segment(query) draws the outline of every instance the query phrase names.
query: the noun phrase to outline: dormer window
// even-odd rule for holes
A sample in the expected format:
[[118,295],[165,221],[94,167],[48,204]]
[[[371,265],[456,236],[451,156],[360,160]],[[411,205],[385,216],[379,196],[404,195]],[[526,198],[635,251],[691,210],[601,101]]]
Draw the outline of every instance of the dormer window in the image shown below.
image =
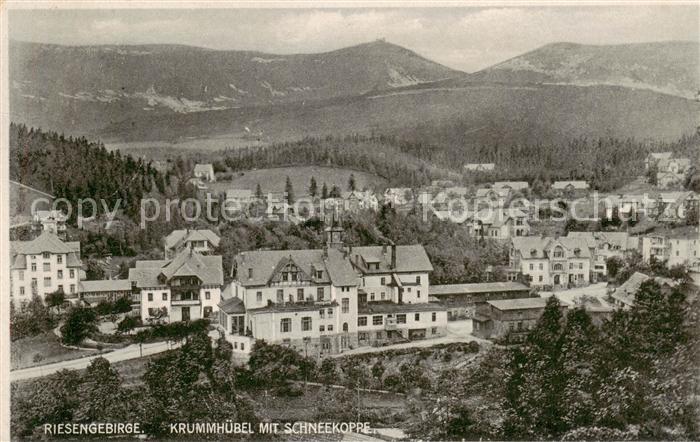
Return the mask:
[[537,250],[535,249],[531,249],[530,251],[530,255],[532,256],[536,256],[537,254]]
[[316,278],[318,279],[322,279],[323,277],[323,271],[321,270],[317,270],[316,273]]
[[253,268],[248,268],[248,277],[249,279],[253,278]]
[[581,249],[579,248],[575,248],[574,251],[575,256],[579,256],[581,252]]

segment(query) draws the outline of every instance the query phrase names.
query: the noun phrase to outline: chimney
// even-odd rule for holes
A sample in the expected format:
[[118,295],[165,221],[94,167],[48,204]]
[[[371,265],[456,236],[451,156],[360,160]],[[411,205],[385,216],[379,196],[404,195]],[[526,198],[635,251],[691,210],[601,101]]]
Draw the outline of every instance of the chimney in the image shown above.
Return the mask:
[[391,245],[391,269],[396,269],[396,257],[397,253],[396,250],[397,248],[395,244],[393,242]]

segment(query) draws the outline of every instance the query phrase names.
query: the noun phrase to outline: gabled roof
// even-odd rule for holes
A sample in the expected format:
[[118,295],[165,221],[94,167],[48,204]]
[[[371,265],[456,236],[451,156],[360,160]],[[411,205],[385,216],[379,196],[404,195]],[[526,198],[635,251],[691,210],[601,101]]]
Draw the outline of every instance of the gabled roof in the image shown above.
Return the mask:
[[589,184],[585,181],[555,181],[551,187],[552,189],[563,190],[570,186],[578,190],[582,190],[589,189]]
[[168,280],[175,276],[195,276],[199,278],[204,285],[223,285],[222,256],[205,256],[191,250],[182,250],[172,261],[167,261],[157,260],[150,263],[142,261],[137,261],[136,267],[129,270],[129,281],[136,281],[138,287],[152,287],[163,286],[157,278],[162,274]]
[[[434,269],[422,245],[399,245],[394,248],[396,248],[396,268],[391,269],[392,247],[386,245],[386,254],[383,246],[375,246],[353,247],[349,254],[349,257],[355,266],[360,268],[363,273],[389,273],[394,272],[398,273],[413,272],[429,272]],[[358,255],[366,262],[379,262],[379,270],[367,270],[357,259]]]
[[596,232],[569,232],[567,236],[569,238],[576,238],[584,240],[588,244],[589,248],[594,248],[602,244],[609,244],[618,247],[622,250],[636,249],[638,246],[638,237],[631,236],[626,232],[610,232],[598,231]]
[[[523,259],[546,259],[552,256],[552,250],[559,245],[563,247],[566,258],[591,258],[588,242],[584,238],[562,237],[558,238],[531,236],[529,237],[515,237],[511,239],[513,247],[521,254]],[[575,253],[578,248],[578,255]]]
[[463,166],[465,170],[475,171],[486,170],[494,170],[495,168],[495,163],[467,163]]
[[627,281],[615,289],[615,290],[610,296],[627,306],[632,306],[634,303],[636,294],[643,283],[651,279],[655,279],[659,284],[666,285],[671,287],[675,286],[675,282],[671,279],[658,277],[653,278],[640,272],[636,272],[629,277]]
[[208,241],[216,248],[220,242],[220,237],[212,231],[208,229],[193,230],[185,229],[181,229],[179,230],[175,230],[168,235],[165,239],[165,247],[171,249],[178,247],[189,241]]
[[[255,251],[249,251],[238,254],[234,259],[234,265],[237,269],[237,280],[244,286],[264,286],[268,284],[272,276],[279,267],[281,261],[287,262],[290,258],[299,269],[308,275],[315,275],[314,270],[323,270],[323,278],[316,280],[320,283],[331,283],[335,286],[357,286],[357,276],[350,263],[340,250],[329,248],[325,258],[323,249],[285,250]],[[252,277],[249,277],[248,269],[252,269]]]
[[30,241],[16,241],[12,242],[12,248],[15,254],[36,255],[46,252],[57,254],[80,253],[80,242],[64,242],[61,240],[54,234],[44,230],[38,237]]
[[498,209],[484,208],[469,217],[475,221],[478,221],[485,225],[490,225],[494,227],[499,227],[505,224],[509,219],[518,218],[525,218],[528,216],[521,210],[516,208]]

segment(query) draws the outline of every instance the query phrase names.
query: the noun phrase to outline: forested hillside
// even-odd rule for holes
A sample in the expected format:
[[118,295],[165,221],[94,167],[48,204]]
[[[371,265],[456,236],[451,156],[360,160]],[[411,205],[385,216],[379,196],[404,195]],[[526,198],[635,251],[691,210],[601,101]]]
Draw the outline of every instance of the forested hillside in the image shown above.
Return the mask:
[[102,199],[112,211],[117,201],[121,199],[120,206],[129,217],[138,214],[141,198],[150,192],[155,191],[164,192],[165,178],[146,161],[126,155],[122,156],[119,151],[107,151],[102,143],[89,141],[83,137],[79,138],[67,137],[54,132],[47,132],[12,123],[10,127],[10,175],[11,179],[50,193],[59,198],[64,198],[74,203],[73,218],[75,214],[75,203],[82,198],[92,198],[97,202],[99,214],[103,212]]
[[324,165],[353,168],[375,174],[389,180],[390,185],[424,186],[431,180],[461,174],[462,165],[471,162],[492,162],[497,164],[495,173],[476,177],[477,180],[518,180],[550,182],[554,180],[580,179],[589,181],[593,188],[603,191],[615,190],[643,173],[643,162],[648,152],[669,150],[686,157],[697,158],[700,135],[695,134],[683,137],[673,142],[654,142],[631,139],[601,138],[597,139],[577,138],[564,143],[455,145],[433,144],[428,142],[410,141],[392,135],[356,135],[341,137],[306,137],[296,142],[276,143],[264,148],[255,147],[225,151],[226,165],[234,170],[297,165]]

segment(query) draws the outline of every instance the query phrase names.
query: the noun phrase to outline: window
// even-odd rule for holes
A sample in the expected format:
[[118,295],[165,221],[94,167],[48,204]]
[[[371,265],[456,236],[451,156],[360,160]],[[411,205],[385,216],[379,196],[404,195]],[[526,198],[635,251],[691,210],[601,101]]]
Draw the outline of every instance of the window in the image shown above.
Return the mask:
[[59,292],[63,292],[64,290],[63,285],[58,285],[57,291],[58,290]]
[[583,269],[583,263],[579,263],[579,268],[580,270]]
[[367,317],[365,316],[359,316],[358,319],[358,326],[366,326],[367,324]]
[[234,349],[238,349],[238,342],[234,342]]
[[302,288],[298,288],[300,289],[297,289],[297,301],[302,302],[304,301],[304,291]]
[[75,284],[71,284],[70,287],[70,293],[73,294],[76,292],[76,288]]
[[18,277],[20,281],[23,281],[24,279],[24,271],[19,271]]
[[155,316],[157,309],[153,308],[148,308],[148,313],[150,317],[151,317]]
[[416,297],[419,298],[421,297],[421,291],[419,290],[417,290],[417,294]]
[[529,265],[529,269],[532,270],[534,270],[534,264],[530,263]]
[[49,277],[45,277],[44,280],[44,287],[50,287],[51,285],[51,278]]
[[380,285],[386,285],[386,281],[385,277],[381,277],[380,281]]
[[343,333],[344,332],[348,332],[349,330],[349,326],[347,322],[344,322],[342,326]]
[[253,270],[254,269],[250,268],[248,270],[248,277],[249,279],[253,278]]
[[432,318],[431,317],[432,321],[432,322],[436,322],[436,312],[432,312],[432,316],[431,314]]
[[539,263],[539,270],[543,270],[543,263]]
[[203,316],[206,318],[210,317],[212,315],[213,309],[211,306],[205,306],[203,310]]
[[327,311],[327,313],[329,317],[333,315],[333,310],[332,308],[328,308]]
[[329,332],[333,331],[333,325],[331,324],[330,323],[327,327],[327,329]]
[[574,264],[572,263],[569,264],[569,268],[571,271],[574,267]]
[[289,273],[287,272],[283,272],[282,274],[282,278],[284,281],[288,281],[289,279]]
[[148,293],[147,296],[147,298],[149,302],[153,301],[153,293]]
[[61,254],[57,255],[57,262],[58,264],[62,264],[63,260],[63,255],[59,255]]
[[420,313],[415,313],[414,318],[415,321],[420,321]]
[[31,271],[36,271],[37,269],[36,263],[32,262],[34,263],[31,263]]
[[205,298],[206,300],[210,300],[211,299],[211,295],[210,291],[205,291]]
[[19,287],[19,293],[20,295],[24,295],[25,293],[25,288],[23,287]]
[[373,316],[373,325],[382,325],[383,323],[383,316],[379,315],[375,316]]
[[302,327],[302,331],[310,331],[312,328],[312,318],[310,317],[302,317],[301,322]]
[[416,276],[416,284],[420,284],[419,285],[421,284],[421,278],[420,276]]
[[372,292],[370,295],[370,300],[373,301],[375,300],[375,294]]
[[317,279],[321,279],[323,276],[323,271],[321,270],[317,270],[316,273],[316,277]]
[[43,271],[46,271],[44,272],[50,271],[51,268],[50,263],[45,263],[47,262],[43,263]]
[[541,282],[543,281],[543,277],[541,274],[538,278],[538,281]]
[[241,351],[244,351],[245,349],[245,343],[240,343],[240,347]]
[[322,332],[326,331],[325,330],[325,326],[324,325],[320,325],[319,327],[319,331]]
[[262,302],[262,293],[261,291],[257,291],[256,294],[256,301],[259,302],[257,303]]
[[431,330],[431,334],[433,335],[437,334],[437,329],[438,331],[437,327],[432,327]]
[[283,334],[284,333],[291,332],[291,318],[283,318],[282,320],[281,318],[280,329]]
[[167,301],[168,299],[168,294],[167,292],[163,292],[162,295],[162,299],[163,301]]
[[282,289],[278,289],[277,292],[277,301],[278,303],[282,303],[284,302],[283,291]]
[[396,320],[397,324],[405,324],[406,322],[406,315],[404,314],[397,314]]
[[294,299],[292,294],[290,293],[288,296],[288,302],[291,303],[292,303]]
[[57,278],[59,279],[63,279],[63,272],[62,270],[58,270],[57,273]]
[[349,311],[349,298],[342,298],[342,305],[341,309],[342,313],[348,313]]
[[71,268],[69,272],[69,276],[71,279],[75,278],[75,271],[72,269]]
[[43,256],[44,259],[50,259],[51,256],[49,252],[43,252],[42,256]]
[[317,290],[317,301],[323,301],[324,297],[324,287],[318,287]]
[[320,309],[319,311],[319,315],[321,319],[325,318],[325,309]]
[[381,300],[385,300],[385,292],[381,292],[380,297]]
[[554,252],[554,257],[557,258],[562,258],[564,255],[563,249],[559,247],[557,247]]

